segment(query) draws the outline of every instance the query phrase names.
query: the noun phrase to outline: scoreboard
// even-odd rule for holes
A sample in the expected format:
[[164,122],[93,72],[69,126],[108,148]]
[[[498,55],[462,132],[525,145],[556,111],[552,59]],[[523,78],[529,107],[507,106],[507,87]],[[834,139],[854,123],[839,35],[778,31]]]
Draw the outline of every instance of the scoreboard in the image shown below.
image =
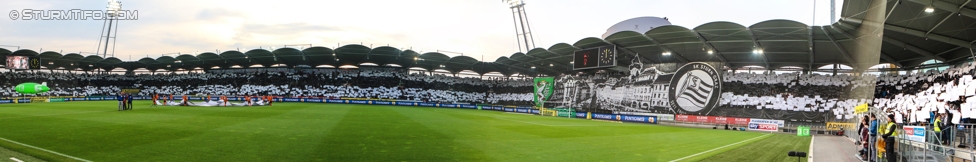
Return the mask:
[[611,67],[616,66],[616,55],[617,51],[615,46],[602,46],[604,47],[599,47],[580,50],[574,52],[574,56],[573,69],[576,70]]
[[19,70],[34,69],[40,69],[41,67],[41,61],[39,57],[19,56],[7,56],[6,58],[6,62],[4,67],[7,69]]

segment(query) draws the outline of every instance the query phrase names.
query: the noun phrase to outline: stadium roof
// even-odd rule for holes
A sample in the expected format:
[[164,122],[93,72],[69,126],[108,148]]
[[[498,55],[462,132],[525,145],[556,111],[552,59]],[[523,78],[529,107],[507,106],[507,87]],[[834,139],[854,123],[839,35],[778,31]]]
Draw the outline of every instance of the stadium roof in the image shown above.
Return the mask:
[[[776,69],[788,66],[799,67],[808,70],[831,64],[845,64],[862,70],[872,65],[854,65],[859,61],[850,50],[856,44],[855,39],[869,35],[855,30],[861,25],[870,1],[845,1],[840,21],[828,26],[810,26],[793,20],[770,20],[747,26],[735,23],[720,21],[703,24],[693,28],[671,25],[658,27],[644,33],[625,31],[612,34],[603,39],[592,37],[584,38],[573,43],[559,43],[547,48],[538,48],[497,58],[490,62],[483,62],[467,56],[452,57],[436,52],[423,53],[386,46],[372,48],[357,44],[346,45],[335,49],[317,46],[303,49],[281,48],[273,50],[257,49],[246,51],[226,51],[218,53],[207,52],[194,55],[164,56],[157,58],[143,58],[137,61],[122,61],[116,58],[104,58],[97,56],[84,56],[74,53],[64,54],[48,51],[40,53],[26,49],[11,51],[0,48],[0,55],[40,56],[46,69],[92,70],[97,69],[110,70],[120,68],[131,70],[142,68],[149,70],[212,69],[216,68],[225,69],[235,66],[246,68],[256,65],[267,67],[283,64],[292,67],[305,65],[311,67],[330,65],[334,67],[371,63],[379,65],[395,64],[405,67],[418,67],[431,71],[442,69],[455,73],[468,70],[481,74],[496,72],[506,75],[518,73],[527,75],[572,73],[572,53],[577,50],[615,44],[625,52],[618,54],[618,65],[628,66],[634,56],[653,63],[677,63],[702,61],[715,62],[725,62],[727,67],[736,69],[746,66],[761,66],[767,69]],[[914,0],[890,1],[887,5],[882,47],[879,62],[892,64],[908,69],[916,67],[923,62],[933,59],[949,63],[967,61],[976,38],[976,3],[948,1]],[[936,9],[930,13],[924,11],[929,4]],[[762,54],[754,53],[761,48]]]
[[[968,60],[972,56],[971,50],[976,39],[976,3],[969,0],[902,0],[900,1],[888,1],[887,6],[881,55],[882,62],[893,63],[910,67],[915,66],[925,61],[934,59],[952,64]],[[863,11],[867,9],[870,1],[845,1],[844,8],[841,15],[843,19],[831,26],[847,31],[860,25],[865,16]],[[931,7],[935,10],[930,13],[924,11],[927,7]],[[845,36],[857,34],[855,33],[840,33]]]

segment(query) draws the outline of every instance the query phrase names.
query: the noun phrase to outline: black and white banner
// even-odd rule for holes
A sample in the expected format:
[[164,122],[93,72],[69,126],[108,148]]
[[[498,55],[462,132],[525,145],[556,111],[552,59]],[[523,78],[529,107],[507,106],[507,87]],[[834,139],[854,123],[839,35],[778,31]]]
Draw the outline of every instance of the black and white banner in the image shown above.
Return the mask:
[[800,112],[787,110],[765,109],[757,109],[753,107],[733,107],[726,104],[721,104],[723,94],[723,76],[722,63],[714,62],[694,62],[682,64],[675,63],[645,64],[636,62],[629,66],[629,74],[616,76],[604,73],[599,73],[592,75],[562,75],[555,78],[555,89],[552,95],[546,103],[546,107],[571,107],[581,111],[618,114],[682,114],[739,117],[808,120],[822,119],[829,116],[829,112]]

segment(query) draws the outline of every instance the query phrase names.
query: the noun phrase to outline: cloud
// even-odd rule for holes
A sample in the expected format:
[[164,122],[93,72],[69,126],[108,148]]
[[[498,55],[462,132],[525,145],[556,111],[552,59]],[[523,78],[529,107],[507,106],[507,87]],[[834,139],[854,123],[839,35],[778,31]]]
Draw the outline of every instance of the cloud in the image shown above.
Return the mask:
[[243,34],[273,34],[294,35],[298,35],[311,32],[320,32],[341,31],[341,29],[337,27],[322,25],[314,25],[302,22],[298,23],[278,24],[245,24],[240,27],[239,32]]
[[[222,51],[240,48],[246,50],[261,47],[307,44],[332,48],[347,44],[361,44],[375,47],[389,45],[394,47],[426,52],[441,50],[460,52],[480,60],[483,54],[485,60],[492,61],[501,56],[508,56],[516,52],[511,9],[499,1],[417,0],[413,1],[391,0],[362,0],[350,1],[332,0],[318,1],[284,0],[275,2],[218,0],[206,1],[174,0],[170,1],[125,1],[123,9],[140,10],[139,20],[123,21],[119,27],[117,55],[127,55],[156,57],[165,53],[189,53],[218,50]],[[531,1],[527,6],[536,43],[542,49],[560,42],[572,43],[586,37],[599,37],[610,25],[629,18],[643,16],[668,16],[673,24],[690,28],[712,21],[730,21],[748,25],[759,21],[777,18],[792,19],[808,22],[812,15],[806,12],[811,3],[807,1],[708,1],[704,7],[701,0],[681,1],[605,1],[560,0],[556,1]],[[94,52],[103,21],[15,21],[0,18],[0,44],[21,46],[22,48],[35,49]],[[103,9],[104,1],[59,0],[55,1],[17,0],[1,0],[0,11],[19,9]]]
[[230,18],[241,18],[245,16],[245,15],[239,12],[220,8],[206,8],[208,9],[204,9],[197,14],[196,17],[197,20],[213,21],[225,19]]

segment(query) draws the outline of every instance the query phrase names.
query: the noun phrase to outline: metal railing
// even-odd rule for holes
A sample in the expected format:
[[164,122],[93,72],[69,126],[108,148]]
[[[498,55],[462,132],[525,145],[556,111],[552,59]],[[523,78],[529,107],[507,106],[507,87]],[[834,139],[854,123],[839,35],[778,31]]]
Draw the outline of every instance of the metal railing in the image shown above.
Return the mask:
[[[972,161],[974,154],[973,150],[965,149],[959,149],[951,146],[947,146],[934,142],[939,140],[939,137],[935,135],[934,131],[926,131],[926,142],[924,142],[909,140],[902,135],[897,138],[896,151],[900,160],[916,162],[914,161],[931,162],[945,162],[962,160],[963,161]],[[965,157],[958,156],[963,154]]]
[[957,126],[951,130],[957,131],[952,134],[956,137],[954,139],[954,143],[949,143],[955,146],[972,150],[976,149],[976,141],[973,140],[976,138],[976,124],[957,124]]
[[[953,129],[946,129],[941,133],[948,133],[949,138],[944,138],[946,145],[938,143],[944,139],[933,130],[929,125],[925,133],[924,141],[917,141],[909,140],[903,129],[898,130],[898,137],[896,137],[896,145],[895,150],[898,157],[899,161],[909,161],[914,162],[918,161],[929,162],[948,162],[953,161],[972,162],[976,157],[976,149],[972,149],[974,143],[972,139],[976,133],[975,125],[963,125],[963,127],[957,127]],[[856,129],[845,128],[845,131],[850,132],[844,135],[854,141],[861,141]],[[879,158],[879,161],[884,161],[885,158]],[[880,138],[880,131],[877,137]],[[860,149],[860,145],[855,146]],[[871,149],[877,145],[872,145]],[[961,130],[957,128],[966,128]]]

